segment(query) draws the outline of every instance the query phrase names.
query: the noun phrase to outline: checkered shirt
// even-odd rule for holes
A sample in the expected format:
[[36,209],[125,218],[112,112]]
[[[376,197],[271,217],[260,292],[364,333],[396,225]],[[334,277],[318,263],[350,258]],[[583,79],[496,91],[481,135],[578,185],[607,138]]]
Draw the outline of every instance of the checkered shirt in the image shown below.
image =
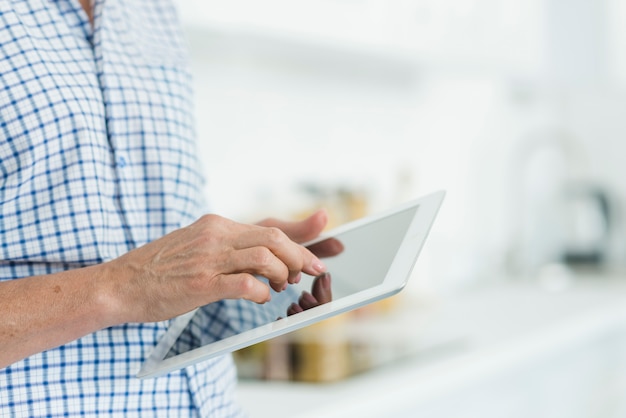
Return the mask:
[[[11,280],[104,262],[194,221],[207,209],[202,197],[202,179],[194,143],[190,82],[186,51],[174,8],[167,0],[96,0],[94,28],[76,0],[0,0],[0,280]],[[168,322],[141,324],[125,324],[100,331],[63,346],[33,356],[0,370],[0,417],[98,416],[151,417],[239,416],[241,412],[234,400],[235,370],[230,356],[213,359],[157,379],[139,380],[133,376],[167,327]],[[209,304],[195,320],[197,332],[223,332],[235,317],[235,325],[245,319],[238,301]]]

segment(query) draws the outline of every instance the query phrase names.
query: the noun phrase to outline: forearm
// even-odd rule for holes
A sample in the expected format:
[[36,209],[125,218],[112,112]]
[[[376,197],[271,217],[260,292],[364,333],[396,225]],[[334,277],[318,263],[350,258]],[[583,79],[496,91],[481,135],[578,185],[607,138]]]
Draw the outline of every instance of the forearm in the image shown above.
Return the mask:
[[[269,285],[278,292],[300,279],[300,272],[316,276],[326,269],[317,257],[276,228],[241,224],[213,215],[203,217],[191,225],[177,230],[106,263],[49,275],[12,280],[0,283],[0,368],[33,354],[59,346],[103,328],[127,322],[151,322],[169,319],[198,307],[223,299],[245,299],[264,304],[269,298],[270,291],[268,285],[256,279],[255,275],[267,276]],[[325,222],[319,215],[311,219],[320,226],[311,229],[317,234]]]
[[0,369],[29,356],[64,344],[101,329],[115,324],[120,321],[116,316],[107,278],[108,270],[105,264],[53,274],[6,281],[0,284]]

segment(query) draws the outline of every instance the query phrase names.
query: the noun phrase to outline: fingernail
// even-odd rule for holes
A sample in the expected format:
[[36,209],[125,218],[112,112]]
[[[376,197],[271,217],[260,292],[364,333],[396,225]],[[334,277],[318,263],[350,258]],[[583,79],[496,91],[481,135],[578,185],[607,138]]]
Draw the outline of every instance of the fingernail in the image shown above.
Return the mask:
[[319,274],[323,273],[326,271],[326,267],[321,261],[317,260],[316,259],[313,263],[312,268]]
[[300,283],[302,276],[300,272],[296,277],[294,281],[296,284]]
[[287,289],[288,285],[288,282],[285,282],[282,289],[283,291]]

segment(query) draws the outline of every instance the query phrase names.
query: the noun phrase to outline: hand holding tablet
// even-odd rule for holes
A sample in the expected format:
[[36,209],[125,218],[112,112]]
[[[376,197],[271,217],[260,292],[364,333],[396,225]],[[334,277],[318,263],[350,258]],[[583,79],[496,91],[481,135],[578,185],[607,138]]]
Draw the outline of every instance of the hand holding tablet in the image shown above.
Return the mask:
[[354,309],[395,294],[404,288],[444,197],[444,192],[436,192],[380,214],[367,217],[344,225],[304,244],[319,257],[333,255],[323,259],[328,273],[314,278],[303,273],[298,283],[291,284],[287,291],[272,294],[272,301],[261,305],[246,301],[240,309],[256,312],[255,318],[271,318],[240,329],[225,338],[208,341],[204,338],[199,346],[191,346],[183,352],[171,350],[196,313],[192,311],[173,320],[168,330],[143,365],[137,376],[141,378],[154,377],[287,333],[335,315]]

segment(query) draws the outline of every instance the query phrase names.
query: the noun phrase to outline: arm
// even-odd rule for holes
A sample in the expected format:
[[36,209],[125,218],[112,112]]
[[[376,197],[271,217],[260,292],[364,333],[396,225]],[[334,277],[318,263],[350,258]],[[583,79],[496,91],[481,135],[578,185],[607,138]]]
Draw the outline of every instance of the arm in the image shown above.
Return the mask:
[[100,266],[93,266],[54,274],[0,282],[0,348],[0,369],[28,356],[79,338],[89,333],[116,324],[110,309],[112,304],[107,293],[108,267]]
[[[28,356],[66,343],[103,328],[127,322],[150,322],[168,319],[217,300],[243,298],[259,303],[265,303],[270,297],[269,288],[253,276],[258,274],[268,278],[270,286],[277,291],[298,280],[300,272],[317,275],[326,269],[316,256],[293,241],[277,227],[241,224],[213,215],[208,215],[189,225],[107,263],[50,275],[13,280],[0,283],[0,364],[1,368]],[[313,215],[314,223],[326,223],[319,215]]]

